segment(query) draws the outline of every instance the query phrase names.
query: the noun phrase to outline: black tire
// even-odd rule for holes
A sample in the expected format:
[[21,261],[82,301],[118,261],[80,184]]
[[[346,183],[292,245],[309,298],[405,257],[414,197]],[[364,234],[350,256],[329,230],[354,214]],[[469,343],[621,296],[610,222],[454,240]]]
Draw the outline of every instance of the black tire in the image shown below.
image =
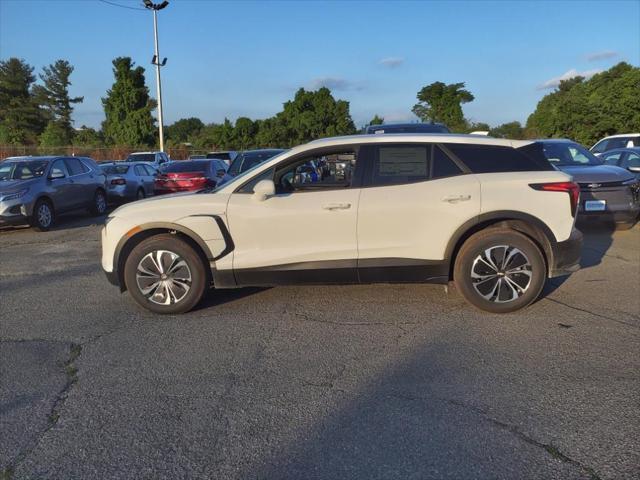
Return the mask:
[[30,223],[35,230],[43,232],[49,230],[55,223],[55,212],[52,203],[47,199],[39,199],[35,204]]
[[105,191],[99,188],[94,194],[93,202],[90,208],[90,213],[95,216],[101,216],[106,214],[107,208],[107,199]]
[[137,191],[136,196],[136,200],[141,200],[147,197],[143,188],[139,188]]
[[[201,300],[208,282],[208,277],[205,264],[200,256],[191,245],[172,234],[159,234],[143,241],[134,248],[126,259],[124,269],[124,279],[127,290],[138,304],[155,313],[164,314],[174,314],[187,312],[194,308]],[[160,251],[167,252],[160,255],[160,263],[166,273],[173,264],[179,264],[183,259],[187,267],[181,267],[173,272],[173,276],[163,279],[160,275],[149,276],[138,271],[139,264],[146,272],[157,273],[157,257],[151,258],[148,255]],[[153,288],[154,280],[158,278],[157,287]],[[143,292],[144,287],[150,288],[152,291]],[[189,285],[188,290],[180,285]],[[178,259],[171,257],[175,254]],[[168,299],[169,303],[163,304]]]
[[[479,309],[493,313],[509,313],[525,307],[535,301],[541,292],[547,277],[547,271],[544,256],[536,244],[527,236],[507,228],[492,228],[478,232],[468,238],[459,251],[455,261],[454,272],[454,280],[456,287],[465,299]],[[504,257],[509,258],[508,265],[503,265]],[[492,268],[489,263],[493,264],[497,269]],[[487,263],[487,252],[490,257]]]

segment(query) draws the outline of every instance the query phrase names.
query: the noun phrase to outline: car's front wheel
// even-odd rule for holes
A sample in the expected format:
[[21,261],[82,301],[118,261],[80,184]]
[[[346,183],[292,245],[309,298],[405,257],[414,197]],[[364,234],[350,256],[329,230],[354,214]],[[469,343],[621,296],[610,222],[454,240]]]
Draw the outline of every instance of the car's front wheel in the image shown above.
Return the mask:
[[186,242],[172,234],[160,234],[144,240],[133,249],[125,262],[124,277],[127,289],[137,303],[155,313],[166,314],[184,313],[195,307],[203,296],[207,282],[207,275],[204,262],[195,250]]
[[528,305],[538,298],[546,280],[546,265],[543,255],[537,245],[527,236],[508,228],[491,228],[477,233],[468,238],[462,246],[457,256],[454,268],[454,279],[456,287],[467,301],[480,309],[494,313],[506,313],[515,311]]
[[93,203],[90,208],[91,213],[96,216],[100,216],[105,214],[107,209],[107,200],[105,192],[101,188],[95,191]]
[[31,220],[31,224],[37,231],[48,231],[53,225],[55,221],[55,215],[53,207],[50,201],[45,199],[41,199],[36,202]]

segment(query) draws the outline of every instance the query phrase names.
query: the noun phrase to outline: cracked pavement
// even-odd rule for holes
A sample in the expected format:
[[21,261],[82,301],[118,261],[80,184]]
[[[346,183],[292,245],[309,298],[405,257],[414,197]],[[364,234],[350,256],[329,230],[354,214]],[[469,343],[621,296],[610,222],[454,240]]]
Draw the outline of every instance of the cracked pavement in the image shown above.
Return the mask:
[[68,216],[57,230],[41,234],[24,228],[0,231],[0,478],[29,479],[383,478],[634,479],[640,475],[640,225],[625,233],[599,228],[587,229],[581,272],[547,285],[544,298],[524,311],[501,317],[472,310],[453,290],[433,285],[380,285],[270,288],[223,291],[209,295],[200,308],[186,315],[158,317],[144,311],[106,282],[99,266],[99,225],[81,216]]

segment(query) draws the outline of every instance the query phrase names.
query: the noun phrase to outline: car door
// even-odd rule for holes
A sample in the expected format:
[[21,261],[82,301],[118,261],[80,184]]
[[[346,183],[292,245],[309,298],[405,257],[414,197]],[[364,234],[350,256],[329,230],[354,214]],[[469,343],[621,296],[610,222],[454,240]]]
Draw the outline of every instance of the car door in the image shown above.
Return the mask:
[[71,157],[65,159],[65,163],[69,172],[70,188],[73,192],[73,208],[84,208],[93,205],[95,190],[95,182],[90,169],[77,158]]
[[63,159],[56,159],[52,164],[48,174],[48,183],[52,192],[51,196],[53,201],[55,210],[61,212],[75,208],[76,200],[75,196],[76,192],[74,183],[70,176],[65,163]]
[[360,282],[383,281],[420,281],[448,275],[448,269],[445,259],[446,246],[453,234],[463,223],[480,213],[480,184],[474,175],[463,175],[463,167],[447,156],[443,150],[436,145],[422,143],[412,144],[394,144],[386,143],[375,146],[370,167],[365,174],[359,205],[357,225],[358,237],[358,269]]
[[[238,285],[268,285],[294,283],[357,283],[357,246],[356,229],[358,205],[360,193],[358,176],[360,160],[357,147],[347,147],[302,154],[283,161],[277,166],[250,180],[230,196],[227,212],[228,224],[235,248],[233,252],[233,270]],[[318,176],[315,182],[301,175],[301,167],[319,158],[334,165],[332,174],[322,177]],[[256,199],[252,193],[254,184],[261,179],[272,179],[276,186],[276,193],[262,201]]]
[[143,167],[146,173],[144,180],[144,187],[146,195],[153,195],[154,185],[155,179],[157,175],[157,171],[154,167],[150,165],[146,165],[142,164],[142,169]]

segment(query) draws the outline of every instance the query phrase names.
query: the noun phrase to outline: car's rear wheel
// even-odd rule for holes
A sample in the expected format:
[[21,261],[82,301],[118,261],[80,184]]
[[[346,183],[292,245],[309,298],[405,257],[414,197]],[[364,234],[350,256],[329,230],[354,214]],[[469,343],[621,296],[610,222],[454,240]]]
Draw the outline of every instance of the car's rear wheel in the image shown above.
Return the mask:
[[101,188],[95,191],[93,203],[90,208],[90,212],[95,216],[100,216],[105,214],[107,209],[107,200],[105,192]]
[[55,224],[55,215],[53,206],[49,200],[41,199],[36,202],[31,220],[32,227],[39,231],[47,231]]
[[538,298],[546,280],[546,264],[542,253],[536,244],[527,236],[510,229],[491,228],[477,233],[468,238],[462,246],[457,256],[454,268],[454,279],[456,287],[467,301],[478,308],[493,313],[506,313],[515,311],[528,305]]
[[161,234],[149,238],[143,241],[134,248],[126,260],[124,271],[124,278],[127,289],[137,303],[155,313],[166,314],[184,313],[196,306],[203,296],[207,282],[207,275],[204,263],[196,251],[186,242],[171,234]]

